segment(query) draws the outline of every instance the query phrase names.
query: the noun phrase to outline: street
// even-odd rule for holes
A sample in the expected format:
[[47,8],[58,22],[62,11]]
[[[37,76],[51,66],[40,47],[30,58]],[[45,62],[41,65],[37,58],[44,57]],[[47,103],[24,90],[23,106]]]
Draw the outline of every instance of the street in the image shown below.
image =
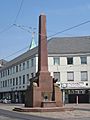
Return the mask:
[[0,109],[0,120],[13,120],[11,119],[16,120],[54,120],[56,119],[42,117],[29,115],[15,112],[11,111],[4,110]]
[[23,104],[4,104],[0,103],[0,120],[90,120],[90,104],[77,104],[79,105],[72,104],[64,105],[67,107],[73,107],[77,109],[73,111],[57,112],[19,112],[13,111],[11,110],[15,107],[23,107]]

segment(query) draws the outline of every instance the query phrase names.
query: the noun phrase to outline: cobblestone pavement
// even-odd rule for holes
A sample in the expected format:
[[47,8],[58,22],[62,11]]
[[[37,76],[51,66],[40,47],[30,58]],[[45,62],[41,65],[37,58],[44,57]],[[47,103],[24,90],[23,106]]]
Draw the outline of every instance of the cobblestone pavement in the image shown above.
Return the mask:
[[[79,105],[73,104],[68,104],[64,106],[67,107],[73,107],[77,109],[73,111],[59,112],[24,112],[22,113],[21,111],[21,114],[24,114],[27,115],[25,114],[29,115],[38,116],[48,118],[46,117],[51,118],[53,118],[61,120],[90,120],[90,104],[77,104]],[[24,105],[20,104],[22,105],[18,104],[0,104],[0,109],[11,111],[13,111],[11,110],[15,107],[22,106]],[[1,115],[0,118],[0,120],[12,120],[11,118],[7,117]],[[19,120],[21,119],[12,119],[14,120]]]

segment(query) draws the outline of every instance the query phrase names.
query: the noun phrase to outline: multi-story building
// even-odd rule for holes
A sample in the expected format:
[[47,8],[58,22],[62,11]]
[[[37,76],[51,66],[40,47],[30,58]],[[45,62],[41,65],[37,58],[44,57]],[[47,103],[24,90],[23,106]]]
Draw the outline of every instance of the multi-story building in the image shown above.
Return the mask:
[[[49,40],[48,41],[48,70],[50,71],[51,75],[52,76],[58,79],[57,83],[62,91],[63,98],[63,102],[70,103],[75,103],[77,98],[79,103],[90,103],[90,36],[81,37],[71,37],[53,38]],[[28,86],[30,83],[29,79],[33,77],[36,73],[38,69],[38,47],[35,47],[35,48],[28,51],[12,60],[6,63],[4,67],[0,69],[0,97],[3,98],[8,98],[12,100],[12,102],[24,102],[25,96],[25,92],[27,88],[27,84]]]

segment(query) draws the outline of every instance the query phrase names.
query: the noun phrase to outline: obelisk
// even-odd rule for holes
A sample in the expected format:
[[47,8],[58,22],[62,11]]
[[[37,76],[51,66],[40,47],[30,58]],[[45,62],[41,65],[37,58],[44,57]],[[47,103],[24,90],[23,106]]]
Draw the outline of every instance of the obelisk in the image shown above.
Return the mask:
[[46,16],[43,14],[42,13],[39,17],[39,33],[38,50],[38,71],[35,77],[31,79],[30,80],[30,85],[27,90],[26,94],[26,98],[25,105],[27,107],[54,107],[61,106],[62,104],[61,98],[61,94],[60,89],[55,86],[54,87],[55,83],[54,79],[50,76],[50,72],[48,70],[48,58],[47,43],[46,26]]

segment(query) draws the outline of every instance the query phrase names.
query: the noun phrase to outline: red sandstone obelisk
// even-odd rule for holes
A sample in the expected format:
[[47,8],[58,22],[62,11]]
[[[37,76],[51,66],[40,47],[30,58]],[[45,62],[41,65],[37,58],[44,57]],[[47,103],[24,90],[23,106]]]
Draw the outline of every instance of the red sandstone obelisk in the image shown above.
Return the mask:
[[27,107],[55,107],[60,106],[62,105],[61,94],[60,89],[55,86],[54,85],[54,79],[50,76],[50,72],[48,70],[48,59],[47,44],[46,27],[46,16],[43,14],[42,13],[39,17],[39,34],[38,51],[38,71],[35,77],[31,79],[30,80],[30,85],[27,90],[26,94],[26,98],[25,105]]
[[39,17],[39,39],[38,46],[39,44],[38,49],[38,66],[39,80],[38,78],[39,85],[41,89],[41,90],[43,93],[43,94],[47,92],[47,93],[51,94],[53,90],[53,81],[52,77],[51,77],[49,72],[48,69],[48,57],[47,46],[47,42],[46,27],[46,16],[43,14],[42,13]]
[[48,59],[47,46],[47,41],[46,28],[46,16],[43,14],[42,13],[39,17],[39,40],[38,45],[39,43],[38,52],[38,71],[45,71],[43,72],[48,71]]

